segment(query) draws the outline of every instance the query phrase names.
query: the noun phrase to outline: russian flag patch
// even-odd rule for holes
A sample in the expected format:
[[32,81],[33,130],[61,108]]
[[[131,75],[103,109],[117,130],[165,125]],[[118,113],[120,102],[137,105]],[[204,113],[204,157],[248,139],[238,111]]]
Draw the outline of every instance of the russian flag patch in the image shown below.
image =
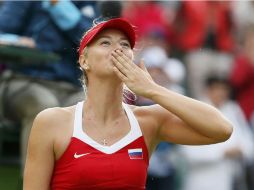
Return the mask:
[[128,149],[128,154],[130,159],[143,159],[143,155],[142,148],[138,148],[136,149]]

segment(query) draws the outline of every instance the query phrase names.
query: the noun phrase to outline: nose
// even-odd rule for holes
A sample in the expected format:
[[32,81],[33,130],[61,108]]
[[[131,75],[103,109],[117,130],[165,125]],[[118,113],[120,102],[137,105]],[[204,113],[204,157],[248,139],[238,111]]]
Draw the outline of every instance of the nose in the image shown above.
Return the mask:
[[119,51],[123,53],[123,49],[121,48],[117,48],[113,50],[116,51],[114,52]]
[[117,42],[114,46],[113,51],[117,51],[118,50],[122,52],[123,52],[123,50],[122,46],[118,43]]

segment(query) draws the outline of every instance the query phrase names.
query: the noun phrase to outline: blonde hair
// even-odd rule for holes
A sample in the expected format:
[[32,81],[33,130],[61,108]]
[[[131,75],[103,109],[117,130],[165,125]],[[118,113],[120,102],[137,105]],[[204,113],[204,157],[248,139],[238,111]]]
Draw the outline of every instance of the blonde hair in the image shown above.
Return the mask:
[[[88,79],[86,71],[80,66],[81,67],[79,67],[82,72],[82,74],[80,78],[80,81],[83,88],[83,90],[85,94],[85,99],[86,101],[87,93]],[[88,53],[88,47],[85,47],[82,53],[83,56],[84,54],[85,59],[87,59]]]

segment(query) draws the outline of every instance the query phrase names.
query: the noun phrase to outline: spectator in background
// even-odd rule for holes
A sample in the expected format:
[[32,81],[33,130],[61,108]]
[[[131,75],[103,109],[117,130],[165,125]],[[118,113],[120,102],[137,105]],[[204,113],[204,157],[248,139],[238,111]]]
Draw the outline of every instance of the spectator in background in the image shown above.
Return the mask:
[[5,1],[0,8],[0,25],[1,39],[11,38],[13,44],[14,40],[18,45],[22,45],[37,48],[44,51],[57,53],[61,58],[59,62],[50,62],[39,65],[30,65],[26,67],[20,67],[18,63],[10,65],[6,65],[6,69],[12,73],[7,79],[2,76],[0,85],[3,115],[10,120],[20,123],[22,127],[21,132],[21,149],[22,167],[25,159],[28,136],[32,123],[36,114],[45,108],[72,104],[78,101],[82,96],[81,87],[77,78],[79,72],[77,63],[75,66],[77,58],[77,48],[81,37],[84,31],[91,27],[92,21],[96,14],[96,4],[91,2],[73,1],[21,1],[23,2]]
[[[182,83],[185,77],[185,68],[181,62],[177,59],[173,58],[169,58],[167,55],[166,50],[161,47],[157,46],[151,46],[143,49],[137,56],[137,60],[144,59],[147,68],[154,81],[168,89],[172,90],[181,94],[184,94],[185,92],[184,88],[182,87]],[[140,105],[148,105],[152,104],[151,100],[145,99],[141,97],[139,97],[137,104]]]
[[[137,60],[142,58],[146,64],[146,68],[155,82],[171,90],[179,93],[184,94],[184,90],[181,84],[184,77],[185,72],[184,67],[180,61],[172,58],[168,58],[166,51],[162,47],[156,46],[145,47],[138,56]],[[163,142],[158,145],[150,160],[148,171],[147,185],[145,189],[150,190],[157,189],[161,190],[168,189],[173,190],[175,187],[175,169],[170,160],[170,155],[173,149],[173,144]],[[155,103],[150,100],[143,97],[138,97],[137,105],[150,105]]]
[[0,64],[0,74],[4,71],[5,67],[5,66]]
[[251,25],[246,28],[244,36],[243,45],[242,51],[236,56],[231,72],[230,76],[231,82],[234,88],[236,98],[244,112],[245,116],[249,122],[254,110],[254,53],[253,55],[254,47],[254,25]]
[[183,179],[183,190],[232,190],[235,182],[235,189],[242,190],[246,190],[245,167],[248,163],[253,163],[254,155],[254,138],[252,133],[240,107],[236,102],[230,100],[230,86],[228,80],[223,77],[212,75],[206,79],[206,97],[205,102],[209,103],[219,109],[225,117],[231,121],[234,127],[234,131],[230,139],[224,143],[206,146],[180,146],[180,150],[187,164],[186,173]]
[[208,72],[217,72],[228,73],[230,69],[232,60],[231,54],[235,47],[233,36],[234,26],[232,23],[230,2],[220,1],[182,1],[175,20],[174,29],[174,45],[180,52],[185,53],[184,62],[186,65],[188,72],[188,85],[190,95],[195,98],[201,98],[202,96],[203,83]]
[[165,41],[168,42],[171,40],[171,35],[172,35],[170,18],[168,18],[169,14],[167,14],[166,10],[161,3],[152,1],[128,1],[123,3],[123,17],[130,21],[133,25],[137,27],[137,34],[138,40],[142,41],[145,44],[141,44],[145,46],[147,45],[146,37],[155,34],[154,32],[156,31],[156,33],[165,36]]
[[100,1],[96,4],[98,4],[99,11],[103,17],[108,18],[117,17],[121,17],[122,15],[122,2],[120,1],[110,1],[106,0],[108,1]]
[[252,131],[254,128],[254,111],[251,116],[251,120],[250,120]]
[[254,24],[254,1],[233,1],[232,4],[232,14],[234,25],[235,23],[236,34],[235,36],[240,39],[242,39],[245,32],[244,32],[247,26],[252,25]]
[[172,154],[173,148],[174,145],[170,143],[165,142],[161,142],[156,148],[156,149],[150,159],[149,163],[148,174],[147,179],[146,190],[152,190],[156,189],[161,190],[174,190],[175,188],[175,170],[174,166],[171,162],[170,158],[170,154]]
[[216,49],[216,50],[229,52],[234,50],[234,41],[233,37],[231,33],[234,27],[230,15],[232,11],[231,10],[230,2],[218,1],[214,2],[206,1],[182,1],[175,22],[175,29],[177,33],[175,37],[176,46],[181,50],[185,52],[189,52],[195,50],[206,47]]

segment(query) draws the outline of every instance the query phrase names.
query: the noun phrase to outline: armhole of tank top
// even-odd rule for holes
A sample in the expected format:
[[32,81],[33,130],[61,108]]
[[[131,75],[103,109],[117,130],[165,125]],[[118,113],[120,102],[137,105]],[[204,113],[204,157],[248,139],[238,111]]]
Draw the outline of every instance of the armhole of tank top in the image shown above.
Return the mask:
[[143,136],[140,126],[137,119],[134,114],[130,107],[129,108],[128,104],[123,103],[123,106],[125,111],[127,115],[131,126],[131,130],[133,130],[135,134],[138,134],[138,136]]

